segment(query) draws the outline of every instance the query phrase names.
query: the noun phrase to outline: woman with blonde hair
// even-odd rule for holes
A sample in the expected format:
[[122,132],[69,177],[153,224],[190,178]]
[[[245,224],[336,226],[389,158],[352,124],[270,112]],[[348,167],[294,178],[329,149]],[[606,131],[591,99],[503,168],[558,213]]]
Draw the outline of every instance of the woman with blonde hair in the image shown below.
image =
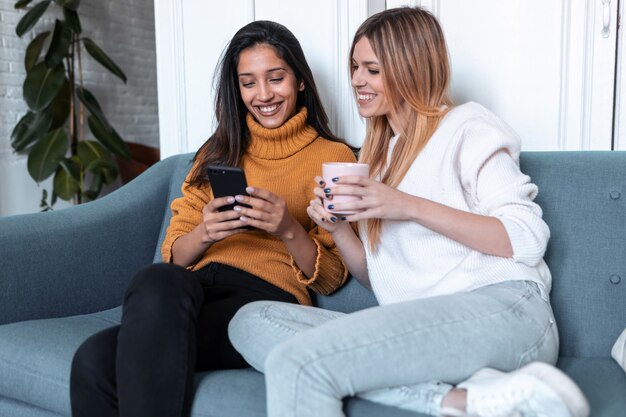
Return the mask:
[[[558,356],[558,334],[549,299],[552,278],[543,257],[550,234],[539,206],[533,201],[539,189],[519,169],[520,139],[505,123],[476,102],[453,106],[448,94],[450,71],[444,35],[435,17],[419,7],[386,10],[367,19],[356,32],[350,53],[352,81],[360,115],[367,119],[367,131],[359,162],[370,164],[370,178],[352,176],[333,178],[333,188],[317,177],[316,197],[309,205],[309,217],[330,232],[352,276],[375,293],[379,306],[349,314],[325,311],[318,308],[263,301],[244,306],[228,325],[231,341],[249,363],[266,373],[269,417],[342,416],[342,398],[356,395],[375,401],[437,416],[588,416],[588,404],[576,385],[554,366]],[[354,202],[333,203],[333,195],[352,195],[361,198]],[[332,211],[357,211],[348,215],[334,215]],[[358,234],[348,223],[358,222]]]

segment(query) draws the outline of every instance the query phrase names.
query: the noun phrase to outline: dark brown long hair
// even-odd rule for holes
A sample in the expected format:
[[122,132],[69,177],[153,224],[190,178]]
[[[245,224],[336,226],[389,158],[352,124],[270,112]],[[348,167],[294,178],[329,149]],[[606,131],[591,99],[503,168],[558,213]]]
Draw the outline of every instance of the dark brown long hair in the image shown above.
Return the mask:
[[217,82],[217,90],[215,104],[217,127],[215,131],[194,155],[195,168],[190,178],[190,184],[199,185],[206,181],[205,167],[209,164],[219,164],[233,166],[239,166],[249,143],[249,133],[246,121],[247,108],[241,98],[237,71],[240,55],[247,48],[265,44],[273,47],[279,57],[285,61],[293,71],[297,80],[304,83],[304,90],[299,92],[296,104],[297,108],[304,106],[308,109],[307,121],[321,137],[334,141],[346,143],[334,135],[328,125],[328,118],[321,101],[310,69],[298,40],[287,28],[278,23],[270,21],[255,21],[241,28],[234,36],[222,54],[216,74]]

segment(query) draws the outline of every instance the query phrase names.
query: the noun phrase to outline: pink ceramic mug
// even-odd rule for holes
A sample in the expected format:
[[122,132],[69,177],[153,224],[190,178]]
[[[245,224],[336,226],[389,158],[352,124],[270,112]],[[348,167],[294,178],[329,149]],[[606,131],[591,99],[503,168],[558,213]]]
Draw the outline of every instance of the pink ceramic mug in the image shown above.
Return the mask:
[[[369,173],[369,165],[362,163],[329,162],[328,162],[322,164],[322,174],[325,184],[325,188],[332,188],[337,185],[331,179],[344,176],[357,176],[368,177]],[[328,210],[328,204],[334,204],[355,201],[359,200],[359,197],[348,195],[341,195],[332,193],[333,197],[332,200],[324,200],[324,207]],[[338,214],[352,214],[357,212],[354,210],[347,210],[343,211],[329,210],[330,212]]]

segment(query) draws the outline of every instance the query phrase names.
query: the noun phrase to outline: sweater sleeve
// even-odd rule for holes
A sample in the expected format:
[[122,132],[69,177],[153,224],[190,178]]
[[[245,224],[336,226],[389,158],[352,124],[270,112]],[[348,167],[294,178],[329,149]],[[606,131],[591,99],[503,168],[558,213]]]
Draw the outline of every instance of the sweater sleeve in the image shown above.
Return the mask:
[[[337,249],[330,233],[319,227],[311,220],[311,227],[308,234],[315,243],[317,251],[315,262],[315,270],[312,277],[307,277],[291,257],[291,264],[295,272],[297,280],[306,285],[315,292],[324,295],[330,294],[343,285],[346,281],[348,277],[348,270],[340,257],[338,249]],[[356,162],[356,158],[350,149],[346,146],[341,145],[336,154],[329,157],[327,161],[348,162]]]
[[459,165],[461,178],[467,199],[478,214],[496,217],[501,221],[509,237],[513,251],[513,260],[534,267],[542,260],[550,235],[549,228],[542,218],[542,210],[534,201],[539,189],[529,177],[520,171],[519,162],[520,142],[516,134],[507,126],[493,117],[472,121],[464,130],[459,153]]
[[[176,239],[192,231],[202,220],[202,210],[209,201],[209,196],[206,191],[188,183],[189,174],[182,186],[182,197],[173,200],[171,204],[172,217],[166,232],[166,235],[161,248],[163,262],[170,263],[172,258],[172,247]],[[191,264],[189,268],[194,267]]]
[[308,233],[316,245],[317,253],[315,263],[315,271],[313,276],[308,278],[296,264],[292,257],[291,264],[296,274],[297,280],[318,294],[327,295],[333,292],[340,287],[346,282],[348,275],[348,271],[340,257],[338,251],[330,234],[324,230],[316,226]]

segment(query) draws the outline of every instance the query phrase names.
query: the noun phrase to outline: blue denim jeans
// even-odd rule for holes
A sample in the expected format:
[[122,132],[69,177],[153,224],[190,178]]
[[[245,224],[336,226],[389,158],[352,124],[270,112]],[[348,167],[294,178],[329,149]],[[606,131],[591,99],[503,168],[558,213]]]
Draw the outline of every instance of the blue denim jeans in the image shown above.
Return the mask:
[[508,372],[534,360],[555,364],[558,356],[558,335],[552,311],[547,297],[535,283],[524,281],[508,281],[468,292],[379,306],[348,314],[286,303],[259,301],[244,306],[229,323],[229,336],[234,346],[253,367],[266,374],[268,417],[342,417],[342,399],[349,396],[358,396],[372,401],[438,416],[443,397],[457,384],[463,381],[480,368],[491,367]]

